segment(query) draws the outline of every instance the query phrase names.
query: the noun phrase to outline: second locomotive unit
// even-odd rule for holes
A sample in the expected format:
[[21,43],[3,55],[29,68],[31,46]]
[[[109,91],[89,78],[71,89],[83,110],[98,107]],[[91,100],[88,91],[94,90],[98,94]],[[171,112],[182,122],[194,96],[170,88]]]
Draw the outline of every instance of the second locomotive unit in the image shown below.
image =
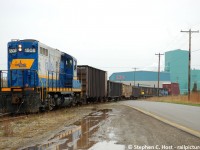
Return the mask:
[[36,40],[28,39],[24,40],[13,40],[9,42],[7,47],[8,53],[8,70],[0,70],[0,78],[2,79],[7,78],[7,86],[2,80],[0,86],[0,108],[2,112],[37,112],[41,109],[52,109],[55,107],[66,106],[75,104],[80,101],[81,91],[81,85],[77,77],[77,60],[72,56],[57,49],[52,48]]

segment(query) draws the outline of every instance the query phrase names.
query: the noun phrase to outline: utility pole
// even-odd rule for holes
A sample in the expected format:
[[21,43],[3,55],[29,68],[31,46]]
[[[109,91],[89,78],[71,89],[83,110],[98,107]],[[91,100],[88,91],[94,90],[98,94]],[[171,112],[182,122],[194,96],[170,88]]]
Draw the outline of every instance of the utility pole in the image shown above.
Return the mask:
[[182,31],[181,29],[181,32],[184,32],[189,33],[189,55],[188,70],[188,102],[190,99],[190,91],[191,77],[191,34],[194,33],[199,33],[199,31],[191,31],[191,29],[188,30],[190,31]]
[[135,85],[135,75],[136,69],[139,69],[135,67],[134,69],[133,67],[134,71],[134,87]]
[[157,88],[158,86],[157,93],[159,97],[159,89],[160,75],[160,56],[165,54],[159,54],[161,53],[157,54],[154,54],[159,56],[158,67],[158,84]]

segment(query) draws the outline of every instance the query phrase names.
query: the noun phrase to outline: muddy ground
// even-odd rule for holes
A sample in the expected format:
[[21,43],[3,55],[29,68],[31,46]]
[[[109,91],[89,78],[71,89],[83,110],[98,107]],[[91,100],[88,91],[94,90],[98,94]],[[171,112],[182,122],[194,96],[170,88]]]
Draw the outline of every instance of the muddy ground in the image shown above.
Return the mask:
[[[0,149],[14,149],[12,150],[28,145],[40,142],[47,139],[56,133],[60,131],[64,127],[74,123],[75,122],[85,116],[92,112],[97,110],[100,107],[104,107],[104,105],[103,106],[93,105],[87,105],[89,106],[76,107],[63,109],[50,112],[47,112],[42,114],[38,114],[30,115],[25,118],[21,118],[16,120],[3,122],[0,122]],[[105,105],[106,108],[108,106],[106,105]]]
[[137,149],[142,149],[142,146],[151,146],[148,148],[154,149],[158,148],[163,149],[177,149],[178,147],[183,145],[200,146],[200,139],[196,137],[166,124],[137,111],[129,107],[121,105],[121,101],[116,103],[99,104],[81,107],[65,109],[60,110],[43,114],[29,116],[26,118],[8,122],[1,123],[0,128],[0,149],[52,149],[66,149],[70,150],[77,149],[88,149],[92,150],[97,149]]

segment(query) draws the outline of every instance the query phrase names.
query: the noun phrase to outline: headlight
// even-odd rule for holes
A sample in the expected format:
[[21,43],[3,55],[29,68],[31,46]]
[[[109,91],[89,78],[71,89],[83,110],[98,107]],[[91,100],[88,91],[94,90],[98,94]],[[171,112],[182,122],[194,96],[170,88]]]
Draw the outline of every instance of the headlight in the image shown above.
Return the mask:
[[22,51],[22,45],[20,43],[18,46],[18,51]]

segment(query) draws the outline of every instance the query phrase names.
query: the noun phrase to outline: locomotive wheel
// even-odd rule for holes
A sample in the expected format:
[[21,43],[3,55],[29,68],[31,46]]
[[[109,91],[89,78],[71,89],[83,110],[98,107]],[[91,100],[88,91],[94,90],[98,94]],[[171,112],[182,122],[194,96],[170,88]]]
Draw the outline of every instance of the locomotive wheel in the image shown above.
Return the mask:
[[73,97],[72,107],[73,106],[77,106],[78,104],[78,98],[77,97]]
[[48,108],[50,111],[54,109],[55,107],[55,101],[51,96],[48,100]]
[[56,100],[56,105],[59,107],[62,105],[63,101],[61,97],[58,97]]

